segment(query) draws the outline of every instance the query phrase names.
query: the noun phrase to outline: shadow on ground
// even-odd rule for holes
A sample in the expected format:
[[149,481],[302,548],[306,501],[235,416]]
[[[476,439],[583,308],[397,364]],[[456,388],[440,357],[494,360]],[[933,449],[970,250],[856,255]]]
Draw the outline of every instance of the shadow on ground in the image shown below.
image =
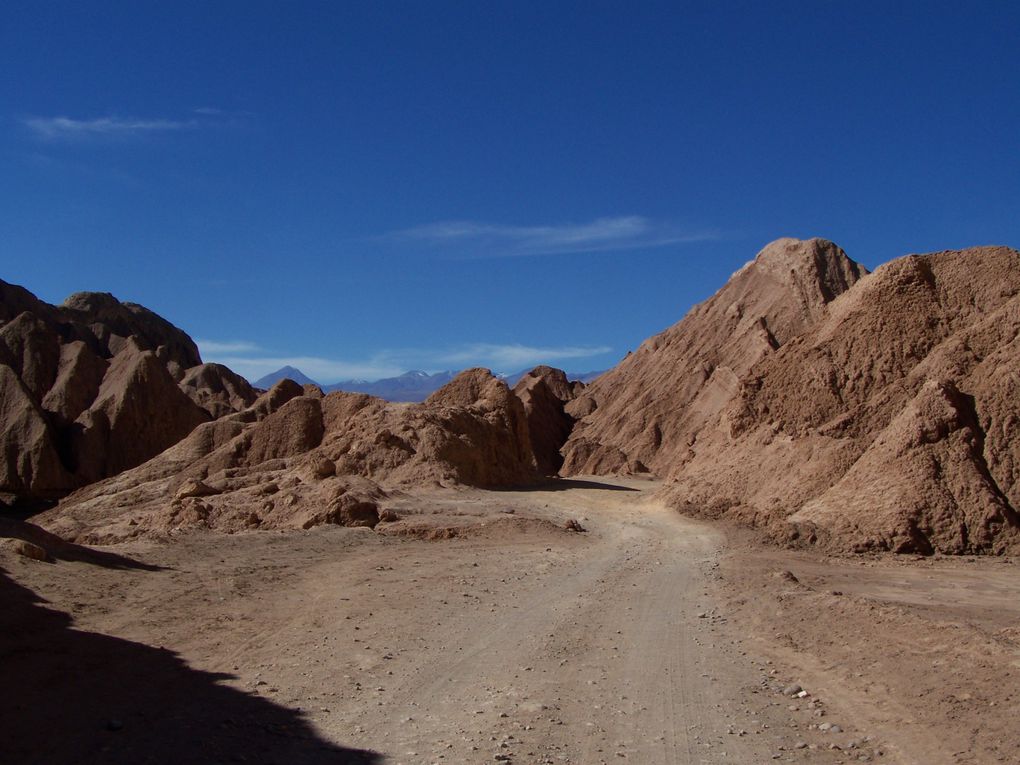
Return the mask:
[[19,539],[36,545],[44,549],[52,559],[83,562],[108,568],[137,569],[152,571],[164,570],[161,566],[150,565],[119,554],[97,550],[81,545],[69,542],[37,525],[24,521],[7,518],[0,518],[0,538]]
[[640,489],[626,486],[587,480],[570,478],[550,478],[537,484],[530,484],[512,487],[495,487],[490,490],[497,492],[504,491],[524,492],[533,491],[563,491],[579,489],[587,489],[630,492],[639,492]]
[[340,747],[319,737],[299,712],[221,684],[232,676],[191,669],[176,653],[107,635],[73,629],[71,615],[45,607],[44,601],[31,590],[15,582],[0,567],[0,673],[5,691],[0,695],[0,759],[9,765],[87,763],[170,765],[237,762],[323,765],[382,763],[382,757],[372,752]]

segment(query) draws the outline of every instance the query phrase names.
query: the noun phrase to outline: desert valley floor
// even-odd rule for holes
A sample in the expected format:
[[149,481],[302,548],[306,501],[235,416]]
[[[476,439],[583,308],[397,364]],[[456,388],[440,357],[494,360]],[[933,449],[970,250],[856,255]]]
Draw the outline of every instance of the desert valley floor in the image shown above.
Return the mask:
[[[0,653],[8,692],[0,698],[0,719],[19,720],[18,730],[5,726],[0,749],[11,762],[486,763],[725,763],[810,762],[968,763],[1017,762],[1020,740],[1016,727],[1020,587],[1011,558],[836,557],[757,546],[744,530],[688,519],[654,501],[655,481],[635,479],[563,478],[529,491],[446,490],[394,497],[404,522],[369,529],[322,526],[305,531],[189,532],[166,543],[140,540],[100,549],[66,547],[54,564],[31,560],[1,548]],[[563,528],[570,518],[581,522],[584,533]]]

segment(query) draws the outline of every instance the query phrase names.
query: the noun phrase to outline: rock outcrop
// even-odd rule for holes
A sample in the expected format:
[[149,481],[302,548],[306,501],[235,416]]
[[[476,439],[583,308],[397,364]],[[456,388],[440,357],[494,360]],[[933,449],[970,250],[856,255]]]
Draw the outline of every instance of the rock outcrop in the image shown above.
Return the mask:
[[568,408],[568,412],[580,419],[564,449],[563,475],[650,472],[665,476],[683,459],[699,432],[715,419],[739,388],[740,382],[752,366],[821,318],[828,303],[856,283],[867,272],[833,243],[819,238],[803,241],[782,238],[766,246],[754,260],[735,273],[716,295],[692,309],[680,323],[649,339],[613,369],[597,378]]
[[196,345],[184,332],[142,306],[121,302],[107,293],[77,293],[60,306],[46,304],[21,287],[0,281],[0,386],[4,391],[0,416],[3,462],[0,468],[0,492],[9,502],[51,500],[85,484],[140,464],[180,440],[201,422],[244,409],[255,401],[256,393],[246,382],[223,367],[202,364]]
[[204,363],[187,369],[179,382],[181,388],[193,402],[203,409],[214,419],[243,410],[253,402],[256,396],[255,388],[242,377],[223,365],[212,363]]
[[563,371],[546,366],[539,366],[522,376],[512,390],[524,405],[530,439],[539,471],[546,475],[556,475],[564,463],[560,451],[573,430],[575,419],[565,408],[585,389],[584,383],[570,382]]
[[753,369],[716,428],[703,433],[690,459],[672,469],[673,498],[689,506],[714,507],[772,528],[780,536],[814,538],[845,549],[959,553],[998,552],[1018,548],[1016,508],[1020,502],[1020,443],[1015,430],[1020,418],[1020,383],[1016,372],[1020,358],[1020,252],[1000,247],[907,256],[886,264],[837,301],[822,320]]
[[190,528],[212,528],[229,532],[255,528],[307,528],[319,524],[374,525],[379,519],[380,504],[390,492],[419,487],[504,486],[524,484],[538,479],[523,403],[489,370],[474,369],[464,372],[422,404],[393,404],[362,394],[336,392],[325,395],[315,386],[304,387],[283,379],[245,410],[197,426],[188,436],[147,463],[76,492],[39,518],[49,529],[69,539],[92,543],[115,541],[141,535],[170,535]]
[[781,541],[819,543],[839,550],[966,553],[1020,550],[1020,440],[1015,435],[1020,409],[1020,252],[999,246],[903,257],[866,276],[830,243],[781,241],[768,247],[710,300],[598,381],[569,407],[590,406],[567,445],[565,472],[631,471],[638,461],[668,481],[664,497],[683,512],[732,518],[764,529]]

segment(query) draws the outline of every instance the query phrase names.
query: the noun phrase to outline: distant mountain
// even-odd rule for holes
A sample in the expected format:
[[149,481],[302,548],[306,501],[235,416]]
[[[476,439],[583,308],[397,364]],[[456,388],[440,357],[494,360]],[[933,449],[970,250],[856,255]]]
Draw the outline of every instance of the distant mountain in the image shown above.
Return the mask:
[[[395,377],[369,381],[358,379],[343,380],[333,384],[322,385],[310,379],[299,370],[290,366],[286,366],[261,378],[253,383],[254,387],[267,389],[280,380],[288,378],[303,385],[310,384],[319,385],[324,392],[340,391],[364,393],[395,402],[421,402],[434,392],[452,380],[459,372],[455,371],[444,371],[433,374],[418,370],[412,370]],[[579,373],[567,373],[568,380],[578,380],[587,383],[599,376],[602,371]],[[499,376],[511,389],[530,369],[530,368],[511,375]]]
[[325,392],[342,391],[364,393],[395,402],[421,402],[435,391],[453,379],[457,373],[452,371],[443,371],[431,375],[423,371],[413,370],[396,377],[382,379],[371,382],[360,380],[348,380],[322,387]]
[[275,371],[268,374],[252,383],[254,387],[258,388],[267,389],[271,387],[282,379],[290,379],[302,385],[308,384],[319,385],[315,381],[309,378],[295,367],[289,366],[285,366]]

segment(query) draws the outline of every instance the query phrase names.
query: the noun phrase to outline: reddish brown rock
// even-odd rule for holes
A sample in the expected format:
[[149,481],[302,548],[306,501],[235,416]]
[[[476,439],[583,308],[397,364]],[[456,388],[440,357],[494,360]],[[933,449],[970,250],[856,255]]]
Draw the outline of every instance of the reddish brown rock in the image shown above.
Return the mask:
[[195,345],[186,334],[144,307],[121,302],[106,293],[81,293],[72,296],[61,306],[49,306],[21,288],[0,281],[0,366],[11,374],[3,380],[8,393],[1,429],[8,453],[1,490],[12,494],[15,501],[50,499],[83,484],[139,464],[186,435],[196,424],[244,410],[256,399],[248,383],[220,365],[202,365]]
[[223,365],[211,363],[198,365],[186,370],[179,384],[182,390],[200,407],[215,419],[247,408],[255,402],[258,396],[254,388],[242,377]]
[[563,371],[546,366],[539,366],[522,376],[512,391],[523,403],[527,420],[530,440],[539,471],[547,475],[556,475],[564,463],[560,451],[570,435],[574,426],[575,419],[565,408],[584,388],[583,384],[571,384]]
[[[1020,354],[1020,253],[1006,248],[979,248],[903,258],[887,263],[836,302],[821,321],[754,368],[717,428],[704,433],[692,451],[692,459],[674,469],[671,496],[690,507],[715,507],[773,529],[777,535],[800,534],[843,548],[963,552],[993,552],[1016,548],[1020,440],[1013,435],[1020,418],[1020,385],[1015,372]],[[849,501],[855,490],[862,500]]]
[[21,496],[32,493],[47,498],[68,490],[72,485],[72,478],[62,465],[46,419],[28,391],[11,368],[0,364],[0,492]]
[[777,540],[817,542],[837,549],[959,553],[1008,552],[1020,549],[1020,441],[1015,434],[1020,415],[1020,252],[999,246],[899,258],[866,275],[830,242],[781,240],[768,246],[717,293],[670,330],[650,340],[565,408],[580,419],[566,446],[564,472],[635,472],[646,466],[669,481],[663,497],[682,512],[727,517],[763,528]]
[[[187,437],[143,465],[75,492],[41,518],[51,530],[78,541],[99,543],[145,535],[163,536],[188,527],[233,531],[254,528],[303,528],[330,523],[373,526],[379,521],[378,506],[389,488],[465,484],[479,486],[517,485],[537,479],[523,405],[501,380],[484,370],[470,370],[430,402],[411,405],[393,404],[361,394],[295,395],[262,419],[255,414],[291,390],[284,380],[275,398],[266,394],[248,410],[197,427]],[[195,495],[194,485],[214,486],[216,494]]]
[[64,424],[74,422],[91,404],[96,398],[109,365],[108,362],[93,353],[83,341],[75,341],[61,346],[59,365],[56,380],[42,398],[42,408],[54,414],[57,422]]
[[819,533],[850,544],[859,552],[872,549],[927,553],[937,550],[947,553],[1002,552],[1017,544],[1019,526],[1009,500],[989,473],[983,454],[983,439],[972,401],[952,384],[929,379],[906,408],[889,423],[837,483],[820,496],[808,501],[789,520],[802,534]]
[[687,458],[686,454],[699,432],[713,421],[733,397],[751,366],[797,335],[824,315],[826,305],[857,282],[866,272],[833,243],[820,239],[807,240],[781,239],[766,246],[753,261],[738,271],[716,295],[692,309],[684,319],[664,332],[649,339],[612,370],[600,376],[566,410],[580,419],[564,449],[563,474],[619,472],[624,465],[639,462],[662,477]]
[[35,401],[39,402],[56,380],[61,354],[60,341],[46,323],[27,312],[23,312],[0,328],[0,362],[10,367],[20,379]]
[[156,351],[162,347],[164,358],[183,369],[188,369],[202,363],[197,347],[187,334],[163,318],[141,305],[120,301],[109,293],[81,292],[69,296],[58,310],[68,319],[87,326],[103,348],[112,356],[117,354],[120,345],[128,338],[133,338],[136,345],[143,350]]
[[75,469],[85,481],[97,480],[142,463],[180,440],[200,424],[208,420],[208,415],[196,405],[179,388],[165,367],[152,352],[127,347],[111,361],[95,401],[76,421],[82,429],[72,442]]
[[255,426],[250,433],[250,441],[245,460],[246,465],[257,465],[266,461],[305,454],[320,444],[324,433],[322,413],[319,401],[316,397],[299,396],[290,400]]
[[[1014,429],[1020,418],[1020,252],[993,247],[900,258],[851,285],[853,272],[818,243],[785,243],[778,249],[771,245],[717,294],[670,331],[648,343],[586,391],[595,407],[570,436],[565,470],[632,471],[635,457],[669,480],[664,498],[686,513],[726,516],[764,529],[781,541],[814,541],[837,549],[964,553],[1019,550],[1020,444]],[[777,279],[791,256],[816,269],[817,279],[805,265],[787,282]],[[844,275],[824,287],[831,271]],[[763,314],[765,323],[745,322]]]
[[289,379],[283,379],[278,382],[267,391],[259,396],[251,408],[251,412],[258,419],[264,419],[294,398],[304,395],[304,391],[301,385]]

